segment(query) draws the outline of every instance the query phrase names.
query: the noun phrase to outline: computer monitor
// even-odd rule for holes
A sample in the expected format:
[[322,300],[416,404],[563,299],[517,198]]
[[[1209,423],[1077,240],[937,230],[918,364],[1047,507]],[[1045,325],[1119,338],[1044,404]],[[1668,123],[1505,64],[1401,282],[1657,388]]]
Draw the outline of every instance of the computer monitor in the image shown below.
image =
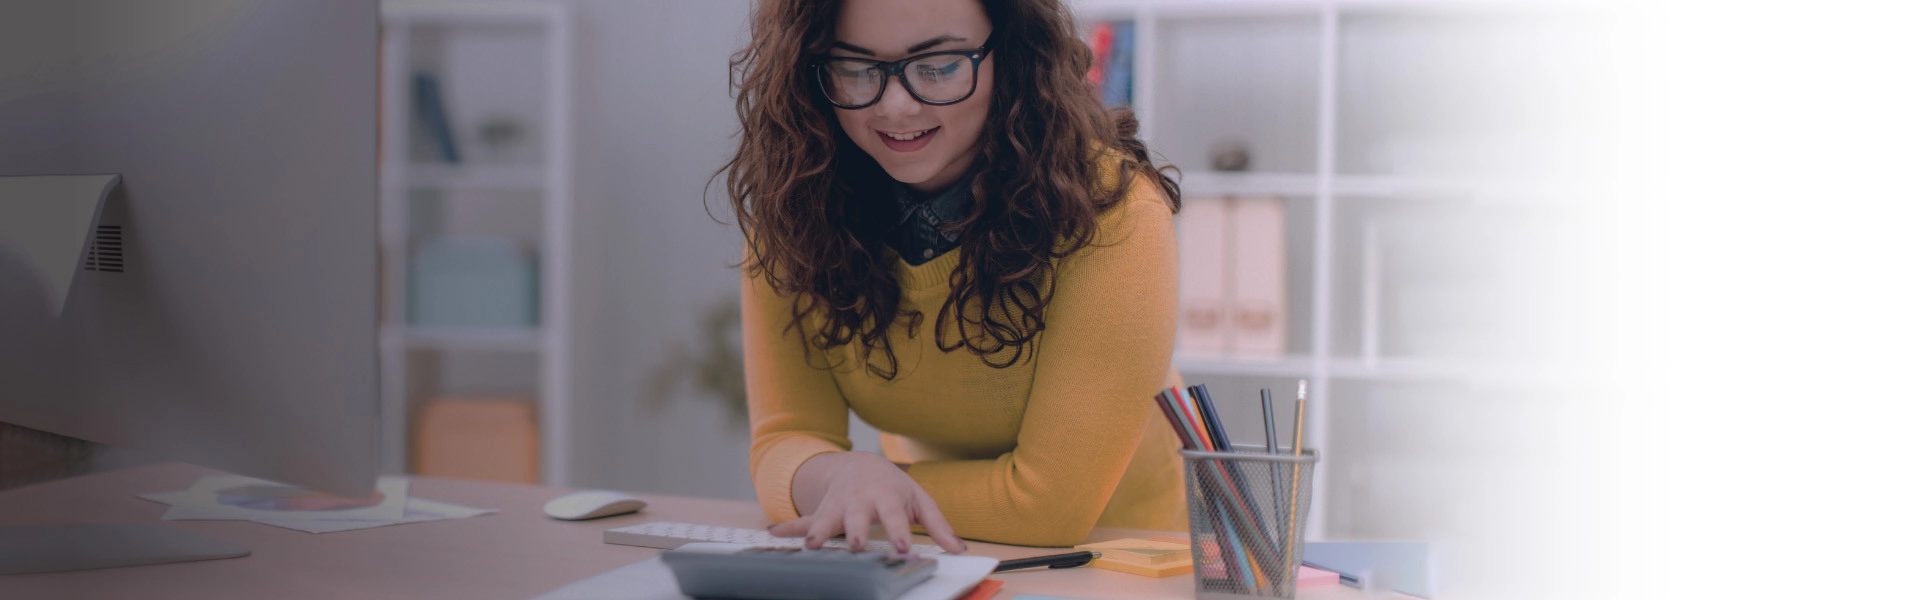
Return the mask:
[[54,307],[48,278],[0,238],[0,421],[348,496],[369,495],[379,467],[377,347],[377,212],[378,0],[8,0],[0,4],[0,176],[118,174],[88,233],[121,246],[117,265],[74,263],[63,305]]

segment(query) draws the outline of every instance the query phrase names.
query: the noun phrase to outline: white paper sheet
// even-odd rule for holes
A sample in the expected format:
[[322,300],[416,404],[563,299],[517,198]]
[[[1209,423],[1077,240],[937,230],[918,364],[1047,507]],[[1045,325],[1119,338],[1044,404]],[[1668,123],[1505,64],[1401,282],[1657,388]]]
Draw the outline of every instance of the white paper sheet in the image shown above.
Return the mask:
[[[672,573],[658,557],[617,569],[573,583],[540,596],[535,600],[692,600],[680,593]],[[936,555],[937,564],[934,576],[901,596],[899,600],[951,600],[972,589],[998,565],[999,560],[978,556]],[[725,552],[749,547],[741,544],[689,543],[674,551]]]
[[167,503],[173,506],[161,520],[218,520],[222,519],[291,521],[296,520],[376,520],[391,521],[406,518],[409,482],[405,477],[386,476],[379,479],[376,488],[384,496],[380,504],[359,508],[340,510],[275,510],[251,508],[222,501],[218,493],[223,490],[247,486],[281,486],[285,484],[237,475],[205,475],[188,490],[144,495],[140,497]]
[[324,533],[380,527],[391,525],[472,517],[499,512],[492,509],[481,509],[417,498],[410,498],[406,510],[406,517],[398,520],[385,521],[330,520],[277,521],[261,520],[255,522],[313,533]]
[[237,482],[248,486],[250,478],[229,479],[235,476],[206,476],[190,490],[144,494],[140,498],[172,505],[161,520],[244,520],[312,533],[326,533],[378,527],[398,524],[473,517],[498,512],[491,509],[483,509],[407,496],[406,479],[399,477],[382,477],[379,488],[390,500],[396,497],[387,490],[397,490],[403,504],[399,518],[370,517],[360,518],[342,518],[349,513],[356,515],[383,514],[360,511],[306,511],[292,512],[288,511],[234,510],[225,505],[207,506],[212,491],[230,487]]

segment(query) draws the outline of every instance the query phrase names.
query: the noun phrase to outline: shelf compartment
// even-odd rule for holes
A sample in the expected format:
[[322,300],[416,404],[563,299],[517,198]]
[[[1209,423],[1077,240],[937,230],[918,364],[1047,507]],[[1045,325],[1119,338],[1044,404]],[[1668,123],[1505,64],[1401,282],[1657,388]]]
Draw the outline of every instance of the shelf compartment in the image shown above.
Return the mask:
[[544,346],[543,330],[532,327],[472,328],[402,326],[388,326],[382,328],[382,342],[390,349],[418,349],[452,351],[491,351],[540,352]]
[[[1578,384],[1595,381],[1602,369],[1565,362],[1561,363],[1483,360],[1479,361],[1408,357],[1384,357],[1371,360],[1360,358],[1337,358],[1326,361],[1326,376],[1336,379],[1367,381],[1418,383],[1444,382],[1505,387]],[[1316,376],[1313,357],[1306,355],[1290,355],[1279,357],[1256,357],[1212,354],[1175,353],[1174,365],[1189,384],[1200,383],[1207,377],[1240,377],[1300,379]]]
[[1337,81],[1336,166],[1341,174],[1390,174],[1457,178],[1578,177],[1600,156],[1592,138],[1577,134],[1592,122],[1592,99],[1585,94],[1601,63],[1592,52],[1580,50],[1598,29],[1572,11],[1497,5],[1467,6],[1455,2],[1429,7],[1390,4],[1343,6],[1339,18]]
[[1149,13],[1162,18],[1237,18],[1251,16],[1314,14],[1326,7],[1324,0],[1075,0],[1071,4],[1077,19],[1126,19]]
[[547,183],[547,170],[539,165],[491,164],[484,163],[467,164],[412,164],[402,168],[389,168],[386,172],[386,186],[415,189],[484,190],[507,191],[520,190],[541,190]]
[[1445,199],[1414,197],[1341,197],[1336,218],[1335,276],[1332,287],[1330,353],[1335,356],[1378,357],[1415,356],[1480,364],[1490,361],[1578,361],[1600,342],[1591,325],[1599,299],[1585,282],[1596,267],[1579,247],[1594,234],[1578,212],[1517,206],[1471,206]]
[[1181,248],[1179,329],[1175,346],[1185,352],[1214,353],[1261,353],[1268,356],[1302,352],[1311,346],[1311,249],[1313,240],[1314,202],[1305,195],[1251,196],[1197,194],[1183,189],[1181,212],[1175,216],[1176,234]]
[[1254,173],[1311,173],[1317,171],[1316,143],[1319,69],[1322,34],[1317,14],[1238,17],[1158,18],[1140,25],[1150,29],[1154,56],[1141,56],[1141,61],[1152,61],[1151,77],[1142,78],[1151,97],[1149,145],[1187,173],[1196,175],[1215,170],[1212,156],[1226,146],[1238,144],[1246,151],[1245,170]]
[[1180,173],[1182,195],[1255,197],[1260,196],[1307,197],[1316,193],[1317,177],[1311,174],[1227,172],[1192,170]]

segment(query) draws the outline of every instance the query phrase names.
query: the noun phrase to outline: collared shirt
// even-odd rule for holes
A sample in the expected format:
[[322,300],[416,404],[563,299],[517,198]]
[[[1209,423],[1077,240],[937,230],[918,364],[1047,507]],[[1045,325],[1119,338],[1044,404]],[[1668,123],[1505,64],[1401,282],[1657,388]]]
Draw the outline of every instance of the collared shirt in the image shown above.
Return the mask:
[[919,266],[958,246],[960,241],[960,232],[942,232],[940,225],[961,220],[971,210],[974,199],[971,194],[970,185],[979,169],[977,162],[958,181],[944,189],[928,194],[922,194],[896,181],[891,181],[892,218],[886,222],[891,224],[884,238],[909,265]]

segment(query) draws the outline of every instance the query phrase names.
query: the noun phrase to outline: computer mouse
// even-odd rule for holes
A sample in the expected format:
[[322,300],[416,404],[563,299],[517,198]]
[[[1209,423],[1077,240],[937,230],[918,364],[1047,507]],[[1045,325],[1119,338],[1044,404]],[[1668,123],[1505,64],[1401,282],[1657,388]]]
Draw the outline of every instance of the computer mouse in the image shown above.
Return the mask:
[[553,499],[544,505],[544,513],[553,518],[563,520],[585,520],[635,512],[647,506],[643,500],[623,493],[604,490],[588,490],[567,494]]

